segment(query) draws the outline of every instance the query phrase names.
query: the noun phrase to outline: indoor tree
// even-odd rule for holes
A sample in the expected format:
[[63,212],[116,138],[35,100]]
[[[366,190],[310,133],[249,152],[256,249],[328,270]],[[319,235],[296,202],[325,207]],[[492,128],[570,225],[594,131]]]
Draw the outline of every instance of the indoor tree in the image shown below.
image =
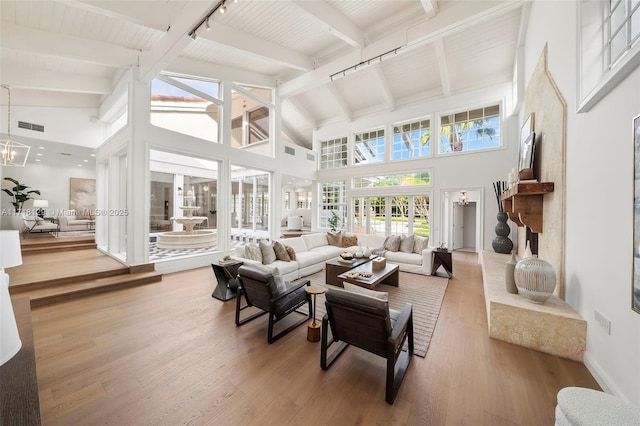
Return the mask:
[[18,181],[10,177],[5,177],[4,180],[10,181],[14,184],[13,188],[9,189],[3,188],[2,191],[6,193],[13,198],[12,204],[14,207],[16,213],[21,212],[23,207],[24,202],[30,199],[33,199],[32,194],[41,195],[39,190],[32,189],[28,186],[22,184]]

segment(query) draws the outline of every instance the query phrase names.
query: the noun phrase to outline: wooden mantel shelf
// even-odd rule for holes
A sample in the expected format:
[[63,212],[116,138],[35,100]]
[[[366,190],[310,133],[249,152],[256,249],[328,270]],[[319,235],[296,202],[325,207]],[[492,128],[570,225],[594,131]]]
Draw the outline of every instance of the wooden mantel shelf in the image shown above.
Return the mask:
[[508,215],[511,220],[519,226],[528,226],[532,232],[538,233],[542,232],[543,226],[543,196],[554,191],[554,182],[531,182],[527,183],[517,183],[500,197],[504,202],[504,210]]

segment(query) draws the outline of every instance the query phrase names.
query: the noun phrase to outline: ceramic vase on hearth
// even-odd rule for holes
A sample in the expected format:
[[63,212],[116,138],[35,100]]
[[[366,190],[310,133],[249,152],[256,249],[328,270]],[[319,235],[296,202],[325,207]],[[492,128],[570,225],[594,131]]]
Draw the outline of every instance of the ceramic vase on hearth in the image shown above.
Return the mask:
[[507,223],[508,217],[507,213],[499,212],[497,215],[498,222],[495,227],[496,236],[492,242],[492,247],[496,253],[501,253],[508,254],[512,251],[513,247],[513,243],[508,237],[510,232],[510,228]]
[[518,292],[517,286],[516,286],[514,277],[515,267],[517,263],[517,260],[515,256],[515,252],[516,251],[512,250],[510,260],[506,262],[505,269],[505,277],[506,291],[513,294],[517,294]]
[[547,261],[534,257],[529,257],[519,260],[515,267],[514,278],[519,294],[532,302],[541,304],[546,302],[552,294],[556,286],[556,274],[552,265]]

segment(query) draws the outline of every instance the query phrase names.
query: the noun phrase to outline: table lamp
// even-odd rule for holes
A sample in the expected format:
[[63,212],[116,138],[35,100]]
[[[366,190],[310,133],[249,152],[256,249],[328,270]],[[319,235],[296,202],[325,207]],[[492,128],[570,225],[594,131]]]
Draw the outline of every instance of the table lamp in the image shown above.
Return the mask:
[[40,218],[44,218],[45,212],[44,208],[48,208],[48,200],[45,200],[37,199],[33,201],[33,206],[34,208],[38,208],[37,213],[37,214]]
[[2,365],[11,359],[20,349],[22,345],[16,323],[8,288],[9,282],[9,276],[4,272],[4,268],[8,268],[22,264],[21,250],[20,243],[19,234],[17,230],[2,230],[0,233],[0,365]]

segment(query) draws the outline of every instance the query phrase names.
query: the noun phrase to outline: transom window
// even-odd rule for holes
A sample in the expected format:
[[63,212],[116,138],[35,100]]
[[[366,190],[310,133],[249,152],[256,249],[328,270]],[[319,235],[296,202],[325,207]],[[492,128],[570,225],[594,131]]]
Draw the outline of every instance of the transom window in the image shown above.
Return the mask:
[[384,129],[371,131],[360,133],[355,135],[354,152],[354,164],[366,164],[382,162],[385,160],[385,140]]
[[609,67],[611,67],[627,52],[636,44],[640,35],[640,1],[636,0],[610,0],[609,5],[609,12],[606,20],[609,28],[609,37],[607,43],[609,54]]
[[424,119],[422,120],[394,125],[393,138],[393,151],[392,156],[393,160],[410,159],[410,158],[425,157],[431,155],[430,132],[430,119]]
[[321,157],[320,158],[320,169],[326,169],[344,167],[348,165],[348,149],[347,151],[348,141],[346,136],[342,138],[334,139],[325,141],[321,141],[320,146]]
[[500,146],[500,109],[498,104],[492,106],[465,111],[440,116],[440,138],[439,153],[460,152],[495,148]]
[[382,187],[407,186],[422,185],[430,185],[430,172],[426,171],[416,172],[370,176],[356,177],[352,179],[352,188],[356,189]]

